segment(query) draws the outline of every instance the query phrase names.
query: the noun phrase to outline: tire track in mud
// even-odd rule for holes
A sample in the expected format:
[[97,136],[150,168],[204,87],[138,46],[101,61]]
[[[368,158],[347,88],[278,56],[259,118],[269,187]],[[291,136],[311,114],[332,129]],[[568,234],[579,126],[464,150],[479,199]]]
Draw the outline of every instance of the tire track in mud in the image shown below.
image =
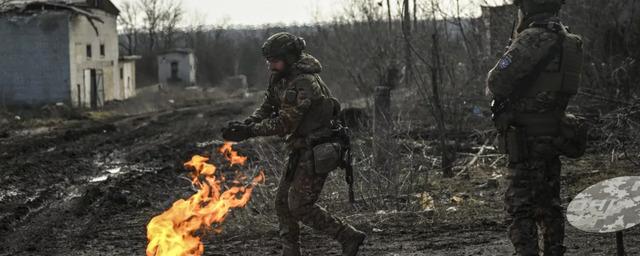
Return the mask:
[[[187,156],[201,150],[194,143],[216,136],[219,129],[229,120],[251,108],[252,101],[223,102],[212,105],[191,107],[136,117],[131,120],[142,121],[144,125],[127,125],[127,120],[106,125],[112,128],[105,129],[104,124],[86,121],[86,130],[75,127],[38,136],[4,139],[1,143],[4,152],[0,152],[2,177],[0,181],[0,187],[15,189],[7,192],[0,202],[0,255],[81,255],[94,239],[104,239],[134,250],[138,254],[143,254],[146,241],[144,226],[152,214],[158,211],[150,203],[160,201],[165,207],[176,198],[175,190],[188,184],[166,184],[182,174],[181,161]],[[127,252],[117,253],[119,246],[110,245],[103,248],[97,248],[86,255],[133,255]],[[111,152],[120,151],[121,157],[117,171],[109,168],[115,163],[109,163]],[[108,163],[96,164],[96,159],[101,159]],[[91,182],[91,177],[100,179]],[[106,252],[107,247],[115,251]],[[99,175],[106,175],[105,180]]]

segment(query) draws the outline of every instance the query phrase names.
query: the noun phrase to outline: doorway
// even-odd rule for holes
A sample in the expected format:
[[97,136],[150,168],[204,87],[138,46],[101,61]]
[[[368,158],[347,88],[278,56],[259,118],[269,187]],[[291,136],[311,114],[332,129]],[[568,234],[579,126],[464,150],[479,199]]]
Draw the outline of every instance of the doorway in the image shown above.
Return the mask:
[[180,81],[179,74],[179,65],[177,61],[174,61],[170,63],[171,70],[171,74],[170,81],[175,82]]
[[99,69],[86,69],[84,72],[85,88],[88,88],[89,108],[96,109],[104,105],[104,80],[103,71]]

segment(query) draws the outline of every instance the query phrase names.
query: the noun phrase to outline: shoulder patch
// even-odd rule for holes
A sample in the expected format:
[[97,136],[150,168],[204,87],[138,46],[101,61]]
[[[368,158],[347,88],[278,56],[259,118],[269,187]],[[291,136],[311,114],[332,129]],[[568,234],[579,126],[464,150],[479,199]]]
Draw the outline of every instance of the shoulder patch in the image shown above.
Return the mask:
[[290,87],[298,92],[298,96],[302,96],[306,98],[314,99],[322,96],[321,88],[317,82],[314,75],[310,74],[303,74],[299,75],[291,81]]
[[512,62],[512,56],[511,58],[510,54],[506,54],[499,60],[498,67],[499,69],[503,70],[509,67]]

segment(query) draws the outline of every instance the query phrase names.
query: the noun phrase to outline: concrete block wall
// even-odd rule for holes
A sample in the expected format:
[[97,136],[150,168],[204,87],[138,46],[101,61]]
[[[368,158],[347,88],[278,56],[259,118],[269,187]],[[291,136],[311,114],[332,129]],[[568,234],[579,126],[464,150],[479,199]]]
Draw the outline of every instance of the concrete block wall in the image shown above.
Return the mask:
[[69,25],[70,13],[62,11],[45,11],[37,15],[29,16],[10,16],[4,15],[0,16],[0,104],[15,105],[33,105],[55,103],[59,102],[70,103]]

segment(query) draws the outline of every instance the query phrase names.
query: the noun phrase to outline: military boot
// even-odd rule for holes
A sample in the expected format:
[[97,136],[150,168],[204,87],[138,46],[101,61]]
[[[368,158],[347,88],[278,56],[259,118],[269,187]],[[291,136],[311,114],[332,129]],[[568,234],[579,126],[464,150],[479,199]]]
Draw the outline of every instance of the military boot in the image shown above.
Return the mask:
[[563,256],[566,251],[566,247],[562,246],[554,246],[550,248],[545,248],[544,252],[544,256]]
[[300,243],[283,242],[282,245],[282,256],[301,256],[300,245]]
[[358,252],[361,245],[363,244],[366,237],[366,234],[362,232],[357,230],[353,227],[348,225],[343,228],[343,230],[338,234],[337,238],[338,242],[342,245],[343,256],[355,256]]

